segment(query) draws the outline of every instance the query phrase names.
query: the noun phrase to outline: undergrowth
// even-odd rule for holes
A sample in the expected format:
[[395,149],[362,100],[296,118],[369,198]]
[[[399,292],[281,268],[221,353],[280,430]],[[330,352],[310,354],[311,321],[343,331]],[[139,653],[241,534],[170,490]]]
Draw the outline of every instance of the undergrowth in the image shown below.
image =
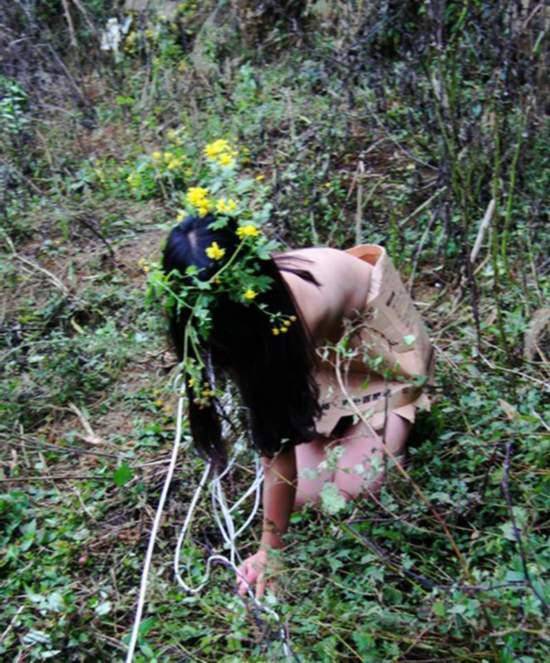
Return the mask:
[[[171,380],[176,362],[165,340],[164,321],[144,305],[143,282],[165,234],[181,212],[181,191],[194,184],[201,145],[223,136],[244,147],[242,167],[271,191],[270,234],[289,246],[328,245],[343,249],[360,241],[385,244],[427,321],[437,352],[437,385],[432,412],[418,421],[409,449],[408,479],[393,471],[378,496],[353,502],[334,515],[313,507],[292,516],[275,605],[296,660],[303,661],[488,661],[529,663],[547,658],[548,572],[547,514],[548,462],[548,238],[544,231],[548,169],[542,57],[547,36],[547,10],[536,3],[461,1],[385,2],[179,3],[176,13],[133,12],[124,31],[124,15],[106,0],[8,4],[0,34],[0,168],[2,227],[0,550],[0,654],[4,660],[122,660],[132,621],[144,552],[174,433]],[[259,661],[284,659],[279,627],[238,599],[230,572],[219,566],[201,595],[185,596],[173,582],[171,560],[177,534],[203,467],[188,450],[180,458],[156,550],[138,660]],[[208,552],[221,544],[206,503],[201,505],[187,548],[197,575]],[[121,39],[117,52],[99,50],[106,19],[117,16]],[[249,478],[250,467],[242,466],[228,485],[236,498]],[[259,534],[253,527],[240,552],[254,551]]]

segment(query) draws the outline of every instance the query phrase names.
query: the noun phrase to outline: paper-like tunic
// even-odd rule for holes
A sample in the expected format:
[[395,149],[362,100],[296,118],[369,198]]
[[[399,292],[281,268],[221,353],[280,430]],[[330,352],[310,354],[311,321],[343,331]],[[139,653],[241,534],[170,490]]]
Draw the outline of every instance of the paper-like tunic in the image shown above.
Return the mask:
[[414,423],[416,407],[430,410],[430,401],[424,389],[432,382],[434,354],[426,329],[385,249],[376,245],[359,245],[347,251],[372,265],[369,290],[363,311],[358,311],[357,318],[350,322],[352,328],[343,350],[317,348],[321,357],[315,380],[319,384],[322,414],[316,423],[317,432],[328,436],[342,417],[361,414],[375,430],[382,430],[387,413],[394,412]]

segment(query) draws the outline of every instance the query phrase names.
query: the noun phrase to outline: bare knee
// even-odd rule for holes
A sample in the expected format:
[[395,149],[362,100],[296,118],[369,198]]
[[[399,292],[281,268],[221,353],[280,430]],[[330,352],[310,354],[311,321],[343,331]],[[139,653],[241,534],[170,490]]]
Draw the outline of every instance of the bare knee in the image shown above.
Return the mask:
[[307,504],[315,503],[319,501],[320,494],[324,483],[332,478],[332,473],[319,467],[326,457],[325,448],[326,440],[322,439],[318,439],[296,446],[297,472],[298,476],[296,494],[294,504],[294,510],[298,510],[302,508]]
[[340,460],[334,476],[334,480],[342,495],[348,500],[362,495],[377,494],[384,482],[386,464],[402,464],[406,441],[412,424],[398,415],[391,413],[388,418],[385,434],[368,431],[366,427],[360,423],[350,429],[345,447],[345,451]]

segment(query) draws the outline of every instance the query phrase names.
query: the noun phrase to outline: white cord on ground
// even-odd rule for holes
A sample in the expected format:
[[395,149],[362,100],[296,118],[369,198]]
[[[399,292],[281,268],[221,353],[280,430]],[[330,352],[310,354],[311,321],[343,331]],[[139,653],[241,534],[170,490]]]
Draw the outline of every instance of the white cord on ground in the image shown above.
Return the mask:
[[[211,564],[215,561],[219,561],[233,570],[237,576],[243,578],[236,564],[240,557],[236,548],[235,542],[239,535],[247,528],[254,518],[259,507],[263,474],[259,459],[256,459],[255,478],[243,495],[229,509],[221,482],[222,478],[230,471],[235,463],[238,452],[238,445],[237,450],[222,473],[213,478],[210,487],[214,517],[226,545],[229,549],[230,558],[217,554],[209,556],[206,562],[206,569],[202,580],[197,587],[190,587],[183,579],[180,572],[180,564],[181,550],[197,504],[210,472],[211,464],[207,463],[200,481],[191,501],[177,542],[174,560],[174,571],[177,582],[187,593],[198,594],[209,581]],[[126,659],[126,663],[133,663],[145,601],[149,574],[157,535],[168,492],[173,476],[181,443],[184,399],[181,395],[178,401],[176,431],[172,453],[167,473],[155,515],[145,558],[136,613]],[[279,631],[284,653],[289,660],[293,657],[279,616],[273,609],[265,605],[256,598],[249,583],[247,591],[256,608],[271,616],[280,626]],[[252,511],[241,527],[236,532],[232,514],[254,490],[256,494]]]
[[[186,592],[194,594],[199,593],[208,582],[212,563],[218,561],[231,568],[237,576],[245,580],[235,563],[240,557],[236,548],[235,541],[240,534],[246,529],[255,516],[259,506],[263,473],[258,458],[256,462],[256,477],[245,493],[232,507],[228,508],[221,481],[223,477],[236,462],[236,453],[221,475],[216,476],[211,482],[210,487],[214,516],[226,545],[229,549],[229,558],[219,554],[210,555],[206,562],[206,570],[201,582],[196,587],[192,587],[183,580],[180,570],[181,554],[181,549],[191,521],[193,512],[203,488],[209,468],[208,465],[191,501],[190,506],[179,536],[174,559],[174,570],[177,581]],[[249,583],[247,591],[256,608],[272,617],[279,625],[279,633],[283,646],[284,654],[288,659],[292,659],[292,653],[288,644],[286,634],[278,614],[271,608],[267,606],[257,599]],[[256,491],[255,501],[251,513],[242,526],[236,532],[234,522],[231,513],[254,491]],[[219,508],[224,522],[220,521]]]
[[178,453],[181,442],[182,433],[183,411],[184,399],[181,395],[178,401],[177,412],[176,433],[171,458],[156,512],[150,536],[143,568],[139,595],[134,622],[126,659],[126,663],[132,663],[138,638],[142,615],[146,596],[149,572],[150,568],[157,535],[166,499],[176,465]]

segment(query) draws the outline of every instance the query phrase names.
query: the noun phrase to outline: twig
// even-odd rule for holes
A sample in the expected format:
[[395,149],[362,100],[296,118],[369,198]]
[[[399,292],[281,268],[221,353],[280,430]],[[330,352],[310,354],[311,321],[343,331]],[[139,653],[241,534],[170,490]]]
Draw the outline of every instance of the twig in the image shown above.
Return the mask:
[[486,210],[478,231],[474,245],[470,255],[470,263],[473,264],[477,257],[482,245],[486,231],[490,224],[493,217],[496,205],[494,197],[492,198]]
[[413,263],[410,277],[407,285],[407,289],[412,293],[414,281],[418,264],[418,262],[426,241],[435,221],[438,217],[439,213],[439,209],[437,212],[432,212],[431,217],[427,225],[416,250],[413,260]]
[[74,4],[84,17],[84,19],[89,28],[92,33],[96,33],[96,29],[85,9],[81,3],[80,0],[72,0]]
[[6,628],[0,636],[0,643],[2,643],[13,627],[17,618],[25,608],[25,606],[23,603],[18,609],[15,614],[10,621],[10,622]]
[[75,414],[76,414],[81,424],[85,430],[87,434],[86,436],[82,436],[82,439],[92,444],[106,445],[107,443],[100,437],[94,432],[89,422],[86,418],[84,414],[78,408],[74,403],[69,403],[69,409]]
[[358,181],[357,194],[356,215],[355,224],[355,244],[357,245],[361,244],[362,230],[363,193],[363,177],[365,170],[363,161],[359,158],[357,169],[357,177]]
[[443,187],[438,190],[429,198],[425,201],[404,219],[398,223],[398,227],[401,228],[405,226],[407,222],[419,214],[430,205],[433,200],[446,190],[446,187]]
[[370,550],[376,554],[380,559],[396,572],[419,584],[424,590],[431,591],[435,588],[440,586],[424,576],[411,571],[400,566],[396,561],[392,559],[390,555],[377,545],[346,523],[342,523],[342,527],[346,530],[355,538],[363,544]]
[[506,448],[503,471],[503,477],[501,483],[501,489],[507,505],[510,519],[512,523],[513,531],[514,536],[520,556],[525,579],[529,587],[540,602],[544,616],[548,616],[549,609],[544,597],[539,592],[533,583],[528,568],[526,554],[520,529],[518,528],[513,508],[509,487],[509,479],[513,441],[506,442]]
[[42,273],[47,276],[54,285],[62,292],[65,297],[69,296],[69,290],[61,280],[51,272],[18,253],[17,252],[13,243],[9,236],[5,235],[5,239],[12,253],[12,257],[18,260],[24,264],[30,267],[34,270]]
[[70,38],[70,45],[75,48],[78,46],[77,42],[73,23],[68,4],[67,0],[61,0],[65,16],[66,21],[68,26]]
[[5,159],[0,159],[0,164],[3,164],[7,169],[11,170],[21,179],[36,193],[46,199],[46,193],[41,189],[29,178],[22,173],[14,164],[9,161]]
[[88,475],[46,475],[40,476],[24,476],[9,478],[0,478],[0,483],[14,483],[21,482],[44,481],[52,481],[61,480],[68,481],[77,480],[112,481],[112,476]]
[[43,449],[49,449],[60,452],[82,454],[111,458],[119,461],[123,456],[86,449],[79,447],[65,447],[36,440],[27,441],[24,436],[22,436],[16,439],[12,439],[5,435],[1,435],[5,444],[13,444],[23,442],[27,448],[40,450]]

